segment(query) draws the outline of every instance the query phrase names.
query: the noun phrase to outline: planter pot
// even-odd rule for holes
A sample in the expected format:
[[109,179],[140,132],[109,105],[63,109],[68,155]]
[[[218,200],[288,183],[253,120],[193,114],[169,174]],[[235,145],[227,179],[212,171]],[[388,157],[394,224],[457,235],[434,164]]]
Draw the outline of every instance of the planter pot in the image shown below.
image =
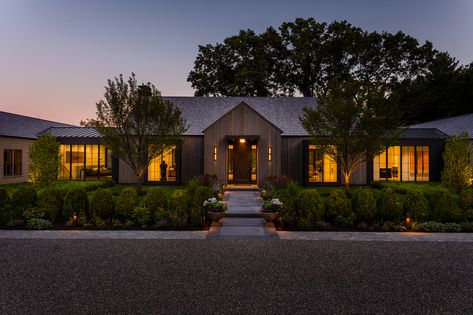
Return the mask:
[[272,223],[279,215],[279,213],[275,212],[261,212],[261,215],[268,223]]
[[207,217],[212,220],[216,222],[220,221],[224,216],[225,214],[225,212],[215,212],[207,211]]

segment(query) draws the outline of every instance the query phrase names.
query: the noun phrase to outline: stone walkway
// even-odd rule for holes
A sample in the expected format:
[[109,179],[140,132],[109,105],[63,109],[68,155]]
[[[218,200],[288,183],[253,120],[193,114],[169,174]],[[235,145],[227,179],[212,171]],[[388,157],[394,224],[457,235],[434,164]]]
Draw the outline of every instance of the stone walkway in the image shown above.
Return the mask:
[[386,241],[391,242],[410,241],[451,242],[473,242],[473,233],[431,233],[409,232],[304,232],[282,231],[278,231],[280,239],[287,240],[308,240],[321,241],[325,240],[348,241]]
[[258,191],[226,191],[224,198],[228,206],[225,218],[218,223],[213,222],[208,234],[208,239],[277,239],[279,238],[273,224],[268,224],[261,218],[259,214],[261,202],[261,198]]

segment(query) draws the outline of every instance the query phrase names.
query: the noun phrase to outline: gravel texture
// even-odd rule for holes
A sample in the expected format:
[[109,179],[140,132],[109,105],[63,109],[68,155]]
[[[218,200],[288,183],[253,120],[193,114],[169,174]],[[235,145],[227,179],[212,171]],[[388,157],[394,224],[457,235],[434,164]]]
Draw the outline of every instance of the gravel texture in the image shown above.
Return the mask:
[[181,314],[223,313],[248,314],[473,314],[473,244],[457,242],[373,242],[237,240],[76,240],[0,239],[0,314],[80,314],[89,313],[112,314],[148,314],[152,313]]

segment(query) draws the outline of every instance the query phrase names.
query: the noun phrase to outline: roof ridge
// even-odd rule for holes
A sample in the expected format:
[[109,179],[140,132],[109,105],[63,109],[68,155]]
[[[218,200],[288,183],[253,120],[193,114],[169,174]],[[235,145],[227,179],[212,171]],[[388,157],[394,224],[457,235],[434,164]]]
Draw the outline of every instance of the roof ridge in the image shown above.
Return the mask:
[[45,122],[49,122],[61,124],[73,126],[75,126],[76,125],[71,125],[67,123],[60,122],[47,119],[39,118],[34,117],[21,114],[13,113],[12,112],[0,111],[0,113],[11,115],[18,116],[31,119],[44,121]]

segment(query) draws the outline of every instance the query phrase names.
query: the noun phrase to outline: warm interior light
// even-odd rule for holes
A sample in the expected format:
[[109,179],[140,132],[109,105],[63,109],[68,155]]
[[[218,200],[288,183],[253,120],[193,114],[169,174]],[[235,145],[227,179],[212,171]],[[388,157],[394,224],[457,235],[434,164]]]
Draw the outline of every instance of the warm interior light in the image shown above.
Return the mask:
[[240,138],[239,141],[241,143],[245,143],[246,141],[246,139],[244,138]]

